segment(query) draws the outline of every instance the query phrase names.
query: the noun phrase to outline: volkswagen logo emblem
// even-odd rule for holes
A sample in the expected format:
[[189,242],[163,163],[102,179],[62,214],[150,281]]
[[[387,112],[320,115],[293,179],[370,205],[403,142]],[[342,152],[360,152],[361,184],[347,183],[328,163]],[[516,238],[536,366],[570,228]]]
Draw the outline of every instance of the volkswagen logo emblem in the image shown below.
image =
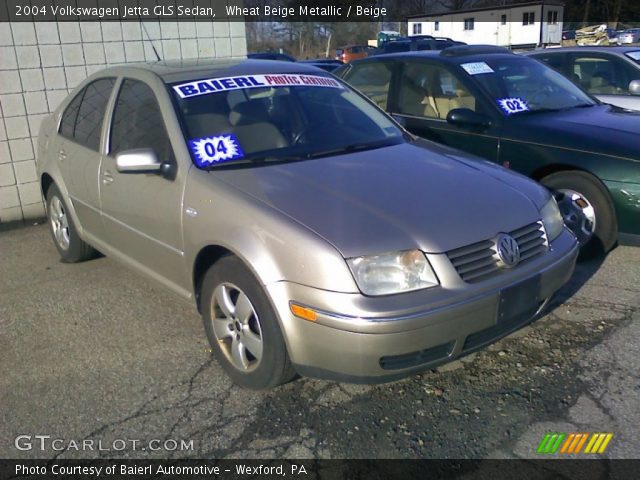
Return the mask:
[[505,234],[500,234],[496,241],[497,252],[500,259],[505,267],[510,268],[516,266],[520,260],[520,250],[517,241],[509,235]]

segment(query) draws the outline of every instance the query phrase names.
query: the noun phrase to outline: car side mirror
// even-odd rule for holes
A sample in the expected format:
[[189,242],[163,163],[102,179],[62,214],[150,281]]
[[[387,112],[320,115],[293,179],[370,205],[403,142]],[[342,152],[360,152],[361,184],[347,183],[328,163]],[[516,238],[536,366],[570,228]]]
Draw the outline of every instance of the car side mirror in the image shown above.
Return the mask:
[[629,84],[628,91],[633,95],[640,95],[640,80],[632,80]]
[[154,150],[145,148],[146,149],[136,149],[119,152],[116,156],[116,167],[119,172],[124,173],[158,173],[165,174],[170,165],[161,163]]
[[491,126],[491,120],[486,115],[478,113],[468,108],[457,108],[449,111],[446,118],[447,122],[453,125],[464,127],[474,127],[485,128]]

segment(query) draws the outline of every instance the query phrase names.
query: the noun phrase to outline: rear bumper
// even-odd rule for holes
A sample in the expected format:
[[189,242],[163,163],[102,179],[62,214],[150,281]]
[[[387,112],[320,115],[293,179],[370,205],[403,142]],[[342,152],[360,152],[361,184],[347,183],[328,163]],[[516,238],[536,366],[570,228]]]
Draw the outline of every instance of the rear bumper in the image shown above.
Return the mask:
[[[361,295],[329,292],[281,281],[266,287],[277,312],[292,361],[300,375],[358,383],[379,383],[404,377],[463,356],[491,343],[532,321],[545,300],[549,299],[572,275],[578,252],[575,240],[570,233],[564,232],[553,243],[551,251],[519,272],[507,272],[489,285],[449,289],[442,287],[414,293],[372,298]],[[294,317],[289,310],[290,300],[307,305],[321,312],[314,323]]]

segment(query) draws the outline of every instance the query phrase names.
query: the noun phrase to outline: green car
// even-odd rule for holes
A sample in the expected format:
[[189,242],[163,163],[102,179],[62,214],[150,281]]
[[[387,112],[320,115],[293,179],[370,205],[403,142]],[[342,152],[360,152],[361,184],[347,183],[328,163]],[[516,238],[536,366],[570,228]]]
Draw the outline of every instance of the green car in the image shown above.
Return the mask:
[[454,46],[441,51],[410,52],[372,57],[354,62],[339,69],[336,74],[368,96],[381,108],[389,112],[409,131],[424,138],[469,152],[517,171],[542,183],[554,192],[565,221],[579,240],[583,257],[608,251],[617,243],[640,245],[640,112],[631,112],[601,103],[554,70],[533,59],[514,54],[503,48],[487,46]]

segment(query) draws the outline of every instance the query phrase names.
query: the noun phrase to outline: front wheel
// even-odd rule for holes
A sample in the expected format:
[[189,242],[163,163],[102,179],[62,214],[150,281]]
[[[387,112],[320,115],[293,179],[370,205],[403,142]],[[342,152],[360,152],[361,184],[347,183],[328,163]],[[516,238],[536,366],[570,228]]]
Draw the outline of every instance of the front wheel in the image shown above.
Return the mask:
[[581,248],[580,252],[581,258],[587,258],[608,252],[615,244],[617,237],[617,223],[612,203],[607,191],[596,178],[584,172],[574,171],[568,171],[552,174],[542,179],[541,183],[551,190],[555,197],[565,222],[577,238]]
[[226,256],[212,266],[205,276],[202,288],[202,313],[205,330],[216,359],[235,383],[243,387],[256,390],[270,388],[291,380],[295,375],[288,356],[286,346],[275,314],[262,287],[245,265],[235,256]]

